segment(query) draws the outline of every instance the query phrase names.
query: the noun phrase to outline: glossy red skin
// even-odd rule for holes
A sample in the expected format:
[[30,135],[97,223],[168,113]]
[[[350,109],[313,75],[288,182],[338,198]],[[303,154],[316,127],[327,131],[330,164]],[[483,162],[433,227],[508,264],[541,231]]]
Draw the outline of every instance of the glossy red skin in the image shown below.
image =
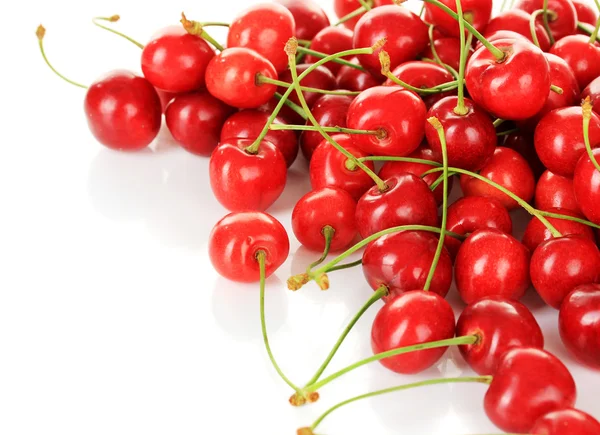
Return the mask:
[[368,190],[358,201],[356,213],[356,219],[359,232],[363,238],[389,228],[405,225],[419,225],[438,226],[437,204],[435,198],[428,185],[419,177],[413,174],[404,173],[385,180],[388,187],[387,191],[381,192],[376,185]]
[[[530,27],[530,21],[531,15],[523,10],[514,9],[502,12],[491,20],[485,29],[485,37],[490,34],[499,30],[509,30],[520,34],[524,36],[532,42],[533,42]],[[541,21],[536,21],[535,28],[536,35],[541,49],[545,52],[549,50],[551,46],[550,39]]]
[[154,140],[160,129],[162,117],[162,111],[160,99],[154,87],[144,78],[124,70],[115,70],[104,75],[91,84],[86,93],[84,104],[84,109],[88,125],[92,133],[97,140],[108,148],[127,151],[135,151],[146,147]]
[[[380,85],[383,81],[383,76],[375,76],[367,72],[343,65],[337,74],[336,80],[337,88],[351,90],[349,91],[361,92],[372,87]],[[360,64],[356,56],[349,61],[355,64]]]
[[550,52],[564,59],[571,68],[581,89],[585,88],[589,83],[600,75],[600,44],[596,43],[592,44],[589,43],[589,36],[583,35],[569,35],[557,41],[553,46]]
[[572,376],[566,366],[557,358],[551,354],[540,349],[525,347],[510,349],[502,359],[484,398],[484,405],[487,416],[498,427],[506,432],[517,433],[528,433],[538,419],[548,413],[557,410],[572,407],[576,399],[576,386]]
[[[334,0],[334,9],[335,13],[338,18],[342,18],[358,9],[362,5],[356,0]],[[360,16],[351,19],[342,24],[343,26],[349,29],[354,29],[360,17]],[[377,7],[384,5],[389,5],[393,4],[393,0],[374,0],[372,6]]]
[[[352,96],[340,95],[322,95],[311,108],[311,112],[319,124],[324,127],[346,127],[346,119],[348,110],[354,98]],[[310,161],[313,153],[316,148],[323,140],[322,135],[317,131],[302,131],[300,138],[300,144],[302,152],[306,159]],[[307,124],[313,125],[308,120]]]
[[[372,353],[376,354],[401,347],[447,339],[454,337],[455,329],[455,320],[453,310],[447,301],[435,293],[418,290],[402,294],[391,300],[380,309],[373,322],[371,334]],[[412,352],[384,359],[380,361],[383,366],[397,373],[406,374],[413,374],[418,373],[432,366],[443,356],[448,348],[431,349]]]
[[300,199],[294,208],[292,215],[292,226],[294,234],[300,243],[311,250],[322,252],[325,247],[325,238],[322,231],[325,226],[331,226],[335,231],[331,240],[330,251],[334,252],[347,248],[353,241],[357,234],[355,219],[356,202],[349,193],[341,189],[327,187],[311,191]]
[[294,19],[296,30],[295,36],[299,39],[306,40],[312,40],[318,32],[331,24],[325,12],[314,0],[277,0],[277,2],[287,8],[291,13]]
[[274,145],[266,141],[262,141],[258,153],[254,155],[248,153],[244,150],[254,142],[249,139],[230,139],[220,143],[211,156],[209,164],[209,173],[212,190],[217,200],[226,208],[231,211],[263,211],[269,208],[279,197],[284,189],[287,176],[287,169],[284,157]]
[[462,299],[465,303],[470,304],[488,297],[497,296],[512,300],[518,300],[523,296],[530,283],[529,268],[530,254],[527,248],[513,237],[496,229],[482,229],[474,232],[463,242],[458,252],[455,262],[455,276],[457,288]]
[[[485,29],[490,19],[492,11],[492,0],[465,0],[461,2],[463,13],[469,16],[469,22],[479,31]],[[441,9],[431,4],[427,3],[425,6],[425,21],[434,25],[438,28],[445,34],[456,38],[460,37],[459,24],[454,18]],[[441,0],[442,3],[451,9],[456,12],[457,8],[455,0]]]
[[364,91],[354,99],[348,111],[347,120],[347,126],[352,129],[369,130],[385,129],[386,135],[382,140],[374,135],[356,135],[353,140],[357,147],[370,154],[388,156],[407,156],[416,150],[424,137],[426,108],[422,100],[413,92],[397,86],[377,86]]
[[284,50],[285,46],[289,39],[296,35],[296,27],[293,15],[286,7],[276,3],[260,3],[251,6],[240,13],[231,23],[227,40],[227,47],[244,47],[255,51],[270,61],[278,72],[284,71],[288,66],[288,57]]
[[[534,141],[537,154],[546,168],[556,174],[568,177],[572,177],[579,159],[586,152],[583,134],[583,116],[581,107],[566,107],[551,111],[542,118],[535,130]],[[590,143],[593,148],[600,145],[600,117],[592,112],[589,130]]]
[[200,91],[192,93],[177,95],[169,104],[165,112],[166,123],[173,137],[183,148],[192,153],[203,156],[209,156],[218,144],[220,137],[220,132],[226,120],[230,116],[234,109],[222,102],[205,91]]
[[[492,157],[497,144],[496,131],[492,120],[486,112],[469,99],[464,100],[468,113],[464,115],[457,115],[454,111],[458,101],[458,97],[446,97],[432,106],[427,113],[427,118],[436,117],[444,128],[449,166],[471,170],[479,170]],[[424,125],[427,141],[434,152],[437,160],[441,160],[442,154],[441,144],[437,130],[428,122]]]
[[595,113],[600,113],[600,76],[590,82],[583,91],[581,95],[582,100],[589,96],[593,106]]
[[[416,288],[423,288],[426,282],[438,244],[438,238],[430,232],[405,231],[382,236],[368,245],[363,254],[362,263],[363,272],[368,283],[375,290],[384,285],[388,287],[389,294],[388,299]],[[451,285],[453,273],[451,259],[447,251],[443,250],[429,290],[445,298]]]
[[283,264],[289,253],[289,239],[284,227],[274,218],[266,213],[258,212],[239,212],[229,214],[220,220],[213,229],[209,238],[209,257],[213,266],[218,273],[229,280],[241,282],[257,282],[260,278],[259,264],[256,257],[257,253],[262,250],[266,253],[265,271],[268,278]]
[[[300,125],[304,124],[307,121],[289,107],[287,105],[283,105],[277,116],[284,120],[287,124]],[[270,98],[270,100],[256,108],[257,110],[268,113],[270,116],[275,109],[278,105],[280,100],[276,97]]]
[[[588,155],[583,155],[578,164],[574,174],[573,185],[576,198],[582,212],[586,216],[588,220],[600,225],[600,173],[593,164]],[[594,149],[593,154],[597,162],[600,162],[600,149]]]
[[[528,202],[533,199],[535,188],[535,178],[533,172],[525,159],[517,152],[509,148],[499,147],[495,150],[493,155],[481,169],[479,174],[504,187],[522,199]],[[475,178],[465,175],[460,175],[461,187],[465,196],[485,196],[492,197],[498,200],[509,210],[520,208],[516,201],[489,184]]]
[[[249,109],[240,111],[232,115],[224,122],[220,135],[221,142],[225,142],[229,139],[249,139],[254,140],[259,137],[270,116],[269,114],[261,111]],[[298,154],[298,144],[297,137],[294,131],[290,130],[270,130],[267,134],[264,139],[274,145],[282,154],[286,162],[287,167],[290,167],[295,160]],[[286,124],[280,117],[276,117],[272,124],[279,125]]]
[[547,99],[550,86],[550,76],[548,63],[541,50],[528,41],[517,39],[502,39],[494,42],[495,46],[503,51],[510,50],[507,57],[502,63],[497,63],[493,55],[484,47],[477,50],[470,59],[466,69],[465,82],[469,93],[474,101],[492,114],[503,119],[512,120],[522,120],[532,117],[542,109]]
[[[523,41],[529,41],[529,39],[523,35],[514,31],[508,30],[497,30],[493,32],[486,32],[485,38],[490,42],[493,43],[500,40],[507,39],[517,39]],[[478,39],[474,44],[475,50],[479,50],[483,45]]]
[[[333,54],[344,51],[351,50],[353,47],[353,32],[346,28],[339,26],[330,26],[322,29],[312,40],[310,48],[315,51],[327,54]],[[327,62],[324,66],[328,68],[336,76],[343,65],[333,62]],[[306,63],[314,63],[321,59],[314,56],[306,55]],[[349,60],[346,56],[344,59]]]
[[598,19],[598,14],[597,10],[585,1],[577,0],[571,0],[571,2],[575,8],[577,14],[577,18],[579,22],[587,23],[593,27],[595,26]]
[[[335,88],[336,80],[334,76],[328,68],[324,66],[319,66],[299,82],[303,86],[327,90],[331,90]],[[310,92],[304,92],[303,94],[308,105],[310,108],[322,95],[322,94]],[[292,77],[290,71],[286,70],[279,75],[279,80],[292,84]],[[297,66],[297,72],[299,76],[312,65],[306,64],[301,64]],[[289,100],[290,100],[298,105],[301,105],[296,92],[294,91],[289,95]],[[286,92],[287,88],[279,87],[278,92],[282,94]]]
[[466,307],[458,319],[456,335],[461,336],[475,335],[480,338],[476,344],[458,346],[461,354],[465,360],[474,371],[481,375],[493,375],[505,353],[511,348],[520,347],[530,347],[544,349],[544,337],[541,329],[535,318],[526,306],[519,302],[496,297],[481,300]]
[[179,93],[197,90],[205,86],[205,73],[208,64],[215,55],[214,51],[205,40],[189,33],[181,26],[169,26],[156,33],[143,49],[141,59],[141,66],[144,76],[155,87],[168,92]]
[[572,179],[555,174],[550,171],[546,171],[539,179],[536,187],[535,198],[535,205],[539,210],[546,211],[555,208],[559,208],[563,210],[568,210],[577,214],[581,214],[580,208],[576,199]]
[[532,255],[530,269],[532,284],[544,301],[555,309],[559,309],[565,297],[576,287],[583,284],[600,282],[600,252],[594,242],[586,238],[575,235],[571,235],[549,240],[539,245]]
[[570,408],[556,411],[549,413],[537,420],[531,431],[532,434],[547,435],[593,435],[600,434],[600,423],[590,415],[581,411]]
[[[573,4],[570,0],[548,0],[548,9],[555,12],[558,17],[554,20],[549,20],[550,29],[555,39],[558,40],[564,37],[575,33],[577,26],[577,13]],[[521,0],[516,4],[515,8],[523,10],[531,14],[535,11],[543,8],[544,0]],[[537,19],[542,22],[542,17],[540,14]]]
[[[458,38],[450,37],[442,37],[434,40],[434,46],[441,61],[458,71],[460,64],[460,41]],[[434,59],[433,54],[430,43],[425,50],[421,54],[422,58]]]
[[[429,42],[427,25],[416,15],[407,8],[394,5],[387,5],[372,9],[363,15],[356,26],[353,42],[355,48],[370,47],[383,38],[388,38],[384,48],[390,56],[391,62],[390,68],[394,69],[397,65],[416,58],[427,46]],[[380,74],[381,68],[379,57],[380,48],[372,54],[359,55],[360,64],[375,75]]]
[[[549,240],[553,237],[551,233],[541,221],[536,217],[532,217],[524,233],[522,241],[525,246],[532,252],[542,243]],[[595,242],[595,235],[590,226],[564,219],[547,218],[550,223],[564,236],[571,235],[578,235]],[[555,208],[550,208],[549,212],[561,214],[574,217],[583,218],[580,214],[567,210]]]
[[[374,185],[374,181],[363,171],[359,167],[354,170],[350,170],[345,166],[348,159],[324,139],[320,145],[316,148],[311,159],[309,172],[312,188],[317,189],[328,186],[340,188],[350,193],[353,198],[357,201]],[[353,155],[358,158],[366,157],[368,155],[357,148],[353,145],[353,139],[348,135],[332,135],[338,144],[344,148]],[[367,167],[374,171],[374,166],[373,162],[364,162]]]
[[261,84],[256,84],[256,76],[260,74],[273,79],[277,79],[277,73],[274,67],[268,60],[252,50],[244,48],[228,48],[213,58],[206,69],[206,85],[208,90],[212,95],[231,106],[239,108],[256,108],[268,102],[274,95],[277,89],[275,85],[265,83]]
[[544,166],[537,155],[534,145],[533,134],[525,130],[520,130],[504,136],[504,140],[501,145],[506,148],[510,148],[516,151],[525,158],[533,172],[536,179],[539,179],[546,170]]

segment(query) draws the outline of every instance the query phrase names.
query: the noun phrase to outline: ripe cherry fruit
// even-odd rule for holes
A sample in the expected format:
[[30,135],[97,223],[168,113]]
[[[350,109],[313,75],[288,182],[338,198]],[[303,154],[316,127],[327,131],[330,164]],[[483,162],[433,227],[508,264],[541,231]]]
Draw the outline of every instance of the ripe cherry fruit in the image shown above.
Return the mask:
[[547,170],[541,176],[536,186],[535,197],[535,205],[540,210],[547,211],[554,208],[562,209],[581,214],[581,211],[576,199],[572,179],[555,174]]
[[[530,24],[531,15],[523,10],[517,9],[502,12],[491,20],[485,28],[485,36],[486,38],[496,31],[505,30],[516,32],[524,36],[532,42],[533,42]],[[547,52],[551,46],[550,39],[541,21],[536,21],[535,26],[535,33],[542,51]]]
[[[523,244],[532,252],[542,243],[553,238],[552,233],[548,229],[537,217],[533,216],[527,226],[522,239]],[[578,235],[595,242],[595,234],[589,226],[570,220],[553,218],[547,217],[548,221],[555,227],[558,232],[565,236],[570,235]],[[577,213],[557,208],[549,208],[548,212],[560,214],[575,217],[582,217]]]
[[[353,49],[353,32],[343,27],[328,26],[324,28],[312,39],[310,47],[312,50],[329,55],[348,50]],[[327,62],[324,66],[328,68],[335,76],[343,66],[341,64],[333,62]],[[314,63],[320,59],[311,55],[306,55],[306,63]]]
[[299,39],[304,40],[311,40],[323,29],[329,26],[330,22],[328,16],[319,5],[312,0],[277,0],[277,2],[285,7],[291,12],[295,22],[296,30],[295,36]]
[[[368,72],[364,71],[345,65],[344,64],[337,74],[336,83],[338,89],[345,89],[352,91],[361,92],[372,87],[380,85],[383,81],[383,76],[379,75],[375,76]],[[358,58],[355,57],[349,60],[351,63],[359,65]]]
[[[478,31],[482,31],[487,25],[490,20],[492,9],[492,0],[463,0],[461,3],[463,14],[466,20],[474,26]],[[434,25],[446,35],[458,38],[460,34],[458,21],[451,16],[445,11],[435,5],[430,3],[425,3],[425,21]],[[440,0],[440,2],[451,9],[455,12],[457,11],[456,1],[452,0]]]
[[589,83],[600,75],[600,45],[598,42],[590,43],[590,38],[585,35],[569,35],[557,41],[549,52],[563,58],[573,71],[579,85],[583,90]]
[[548,413],[537,420],[530,433],[544,435],[593,435],[600,434],[600,423],[590,415],[579,410],[568,408]]
[[[558,40],[568,35],[574,34],[577,26],[577,13],[571,0],[548,0],[547,9],[555,13],[555,17],[549,20],[549,26],[554,39]],[[531,14],[537,10],[543,9],[544,0],[520,0],[515,7],[523,10]],[[539,15],[537,20],[542,21],[542,15]]]
[[[459,69],[460,57],[460,41],[458,38],[450,37],[439,37],[434,39],[434,47],[438,56],[443,63],[457,70]],[[435,57],[430,43],[426,49],[421,53],[421,57],[433,60]]]

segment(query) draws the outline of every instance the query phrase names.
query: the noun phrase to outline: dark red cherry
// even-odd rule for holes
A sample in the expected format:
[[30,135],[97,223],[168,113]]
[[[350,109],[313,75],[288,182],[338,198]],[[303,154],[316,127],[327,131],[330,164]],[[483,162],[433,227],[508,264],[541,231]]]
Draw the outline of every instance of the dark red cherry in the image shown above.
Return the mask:
[[[330,26],[322,29],[312,40],[310,48],[318,52],[328,54],[333,54],[344,51],[349,50],[353,48],[353,32],[346,28],[338,26]],[[324,64],[335,76],[338,73],[342,66],[343,65],[333,62],[328,62]],[[306,63],[314,63],[320,59],[311,55],[306,55]],[[347,60],[349,58],[341,58]]]
[[[319,66],[300,81],[300,84],[303,86],[326,90],[330,90],[334,89],[336,80],[334,76],[328,68],[324,66]],[[310,108],[322,95],[322,94],[311,92],[304,92],[303,94],[308,105]],[[280,80],[291,84],[292,80],[291,72],[288,69],[280,74],[279,79]],[[300,74],[307,70],[312,65],[308,64],[301,64],[297,66],[297,73]],[[289,96],[289,100],[299,105],[301,104],[295,91]],[[287,89],[279,86],[278,91],[283,94]]]
[[[532,252],[542,243],[553,238],[552,234],[542,222],[536,217],[532,217],[526,228],[522,241],[525,246]],[[580,223],[565,219],[547,218],[550,223],[564,236],[571,235],[578,235],[595,242],[595,236],[593,230],[588,226]],[[546,211],[550,212],[581,218],[582,216],[574,212],[557,208],[551,208]]]
[[495,297],[483,299],[468,306],[464,309],[457,322],[457,336],[477,335],[479,339],[476,343],[469,345],[461,345],[459,349],[464,359],[474,371],[481,375],[493,375],[505,353],[510,349],[517,347],[529,347],[543,349],[544,345],[544,337],[541,329],[535,318],[526,306],[516,301]]
[[557,41],[553,46],[550,52],[564,59],[571,68],[581,89],[585,88],[589,83],[600,75],[600,43],[596,43],[590,44],[588,35],[569,35]]
[[[556,18],[549,20],[550,29],[556,41],[564,37],[575,33],[577,25],[577,14],[575,8],[570,0],[548,0],[548,9],[556,13]],[[535,11],[543,8],[544,0],[521,0],[514,6],[518,9],[521,9],[531,14]],[[542,15],[540,14],[537,19],[542,22]]]
[[[458,71],[460,66],[460,41],[458,38],[450,37],[442,37],[434,39],[434,47],[438,56],[442,62],[450,66]],[[421,53],[421,57],[434,60],[433,52],[431,51],[431,44]]]
[[312,40],[319,31],[331,24],[325,12],[314,0],[277,0],[277,2],[285,7],[291,12],[295,22],[296,30],[295,36],[299,39],[306,40]]
[[[375,354],[402,347],[452,338],[455,332],[455,320],[453,310],[447,301],[435,293],[417,290],[404,293],[391,300],[380,309],[373,322],[371,334],[371,341],[372,349]],[[443,356],[447,348],[440,348],[417,351],[395,356],[381,360],[381,364],[387,368],[397,373],[412,374],[418,373],[432,366]]]
[[[337,74],[336,80],[337,88],[342,89],[346,89],[350,91],[361,92],[372,87],[380,85],[383,81],[384,77],[381,75],[377,76],[377,77],[368,72],[359,70],[349,66],[346,65],[342,66]],[[349,60],[355,64],[360,65],[359,59],[355,57]]]
[[[530,20],[531,16],[529,13],[519,9],[515,9],[502,12],[490,21],[485,30],[485,37],[499,30],[509,30],[520,34],[524,36],[532,42],[533,42],[532,34],[530,28]],[[541,49],[545,52],[549,50],[551,45],[549,36],[544,27],[542,22],[536,20],[535,27],[535,32]]]
[[[594,165],[588,155],[583,155],[576,167],[573,182],[574,190],[577,201],[582,212],[588,219],[596,224],[600,225],[600,173]],[[594,149],[593,154],[596,161],[600,163],[600,149]]]
[[145,46],[142,52],[141,65],[145,77],[155,87],[168,92],[179,93],[198,90],[205,86],[205,74],[208,64],[215,55],[214,51],[205,40],[197,36],[189,34],[182,26],[170,26],[156,33]]
[[485,396],[484,405],[487,416],[498,427],[506,432],[523,433],[528,433],[538,419],[550,412],[574,406],[576,398],[576,386],[573,378],[566,366],[555,356],[541,349],[526,347],[518,347],[510,350],[505,354],[500,363]]
[[[482,31],[487,25],[490,20],[492,9],[492,0],[463,0],[461,4],[464,16],[477,30]],[[444,11],[433,4],[427,3],[425,6],[425,21],[434,25],[447,35],[459,38],[460,34],[458,22],[452,17]],[[457,9],[455,0],[439,0],[445,5],[455,12]]]
[[540,160],[535,150],[533,136],[533,132],[520,130],[518,131],[506,134],[501,146],[512,149],[516,151],[525,158],[533,172],[536,179],[539,179],[546,169]]
[[550,171],[546,171],[539,179],[536,187],[535,198],[535,205],[539,210],[548,211],[554,208],[558,208],[580,214],[582,214],[576,199],[572,179],[555,174]]
[[584,23],[588,24],[593,27],[595,26],[598,19],[598,13],[595,7],[593,7],[589,4],[583,0],[571,0],[572,3],[577,13],[577,17],[578,21]]
[[600,434],[600,423],[590,415],[581,411],[571,408],[567,408],[552,412],[545,415],[538,419],[531,430],[531,434],[550,435],[593,435]]
[[587,97],[590,97],[591,102],[593,106],[594,113],[600,113],[600,76],[590,82],[587,86],[583,91],[581,95],[581,99],[583,100]]
[[[358,0],[334,0],[334,9],[335,13],[338,18],[342,18],[357,10],[361,5]],[[354,29],[360,17],[358,16],[346,21],[342,24],[349,29]],[[389,5],[393,4],[393,0],[375,0],[371,3],[373,7],[378,7],[384,5]]]
[[[292,109],[286,105],[283,105],[277,116],[289,124],[296,125],[301,125],[307,121]],[[271,115],[276,107],[277,107],[280,101],[278,98],[274,96],[265,103],[255,108],[260,111],[265,112]]]
[[463,301],[470,304],[487,297],[497,296],[516,301],[522,297],[530,284],[529,269],[530,254],[527,248],[512,236],[496,229],[484,229],[475,231],[463,242],[458,252],[455,262],[455,275],[457,288]]

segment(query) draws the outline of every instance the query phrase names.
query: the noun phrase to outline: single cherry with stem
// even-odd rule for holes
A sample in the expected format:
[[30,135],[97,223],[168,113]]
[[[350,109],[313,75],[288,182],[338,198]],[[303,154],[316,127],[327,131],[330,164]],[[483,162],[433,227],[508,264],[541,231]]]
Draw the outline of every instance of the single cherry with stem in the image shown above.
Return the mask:
[[594,435],[600,433],[600,422],[590,415],[582,411],[571,408],[567,408],[548,413],[537,420],[530,432],[534,434],[555,435]]
[[599,21],[590,37],[583,35],[569,35],[557,41],[550,50],[550,52],[564,59],[571,68],[581,89],[584,89],[589,83],[600,75],[600,67],[598,64],[600,61],[600,44],[596,40],[600,23]]

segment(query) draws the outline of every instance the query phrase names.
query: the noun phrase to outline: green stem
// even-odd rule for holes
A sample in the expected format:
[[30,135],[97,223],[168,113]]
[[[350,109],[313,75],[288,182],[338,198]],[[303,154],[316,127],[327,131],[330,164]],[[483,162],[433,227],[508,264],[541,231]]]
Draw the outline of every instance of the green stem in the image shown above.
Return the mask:
[[182,17],[180,21],[187,32],[191,34],[199,37],[203,39],[215,47],[218,51],[223,51],[224,47],[208,34],[203,28],[202,23],[195,21],[191,21],[187,19],[184,13],[182,13]]
[[339,21],[332,26],[338,26],[356,17],[361,15],[366,12],[366,9],[362,6],[343,17],[339,19]]
[[497,132],[496,135],[499,136],[505,136],[519,131],[519,129],[518,128],[515,128],[507,130],[501,132]]
[[[444,175],[440,175],[439,178],[434,181],[430,186],[430,190],[433,191],[444,181]],[[456,173],[450,172],[448,174],[448,178],[458,175]]]
[[358,266],[362,264],[362,259],[360,259],[353,262],[333,267],[328,271],[331,272],[335,272],[333,271],[343,270]]
[[468,34],[470,35],[468,47],[466,44],[464,26],[465,22],[463,14],[461,0],[456,0],[457,14],[459,18],[460,46],[460,61],[459,66],[458,89],[458,96],[457,105],[454,109],[455,115],[463,116],[467,114],[469,110],[465,107],[464,100],[464,80],[467,56],[468,49],[471,45],[472,34]]
[[557,219],[568,220],[582,224],[593,228],[600,229],[600,225],[591,222],[583,219],[571,216],[555,213],[539,210],[537,210],[539,214],[543,215],[545,217],[553,218]]
[[92,19],[93,24],[101,28],[126,39],[141,49],[145,46],[134,39],[116,30],[102,24],[97,21],[105,21],[113,23],[119,21],[120,17],[119,15],[115,15],[110,17],[96,17]]
[[551,84],[550,86],[550,90],[553,92],[558,93],[556,94],[562,95],[563,93],[563,89],[557,85]]
[[363,161],[393,161],[404,162],[417,163],[429,165],[437,167],[443,167],[439,162],[423,159],[407,157],[385,156],[366,156],[368,157],[363,157],[358,160]]
[[410,85],[397,77],[390,71],[386,71],[385,76],[389,79],[396,84],[414,92],[427,95],[440,93],[457,88],[459,86],[457,81],[448,82],[438,86],[430,88],[418,88]]
[[549,37],[551,45],[553,45],[555,41],[551,30],[549,25],[548,14],[548,0],[543,0],[543,13],[542,18],[544,27]]
[[[299,53],[311,55],[315,57],[322,58],[328,56],[328,54],[316,51],[306,47],[300,46],[299,45],[298,50]],[[356,64],[344,59],[336,59],[332,61],[332,62],[351,67],[358,70],[362,71],[366,71],[365,68],[360,65]]]
[[330,225],[326,225],[326,226],[322,228],[321,232],[325,240],[325,244],[323,252],[321,257],[316,261],[310,264],[307,269],[307,272],[309,272],[315,267],[321,264],[327,257],[329,253],[331,245],[331,242],[333,238],[335,233],[335,229]]
[[[434,61],[446,69],[454,78],[458,79],[458,72],[448,65],[443,62],[439,56],[435,47],[435,40],[433,34],[434,26],[430,25],[428,30],[428,34],[429,38],[431,51],[434,57]],[[423,7],[426,6],[424,2]]]
[[[327,90],[318,88],[301,86],[301,90],[304,92],[310,92],[314,93],[334,95],[355,96],[360,94],[360,92],[356,91]],[[265,83],[287,88],[291,87],[293,85],[287,82],[275,79],[272,79],[263,75],[258,75],[256,80],[260,85]]]
[[[351,129],[337,126],[333,127],[323,127],[322,125],[321,129],[329,133],[339,133],[352,134],[371,135],[380,136],[386,133],[382,133],[382,130],[365,130]],[[306,131],[321,131],[316,126],[303,125],[275,124],[270,126],[270,130],[283,130]]]
[[[295,113],[299,115],[302,119],[307,120],[307,117],[305,113],[300,106],[299,106],[292,101],[288,99],[284,99],[284,104],[294,111]],[[283,95],[277,92],[273,96],[279,100],[283,99]]]
[[503,12],[505,9],[507,4],[507,0],[503,0],[501,5],[500,12]]
[[[593,34],[594,28],[586,23],[578,22],[577,27],[577,29],[582,31],[589,35]],[[597,35],[596,40],[598,42],[600,42],[600,40]]]
[[496,119],[493,123],[494,127],[496,128],[505,122],[505,120],[503,119],[497,118],[499,119]]
[[[583,131],[584,141],[587,153],[596,170],[600,172],[600,165],[596,159],[593,152],[590,141],[589,136],[589,127],[593,108],[589,95],[582,103],[583,123]],[[598,22],[600,23],[600,18]]]
[[362,7],[364,7],[366,11],[367,11],[371,10],[372,6],[372,2],[368,0],[358,0]]
[[229,23],[219,22],[202,22],[201,25],[203,27],[225,27],[229,28],[230,26],[230,24]]
[[600,28],[600,18],[599,18],[596,23],[595,27],[592,34],[591,33],[589,43],[592,44],[597,40],[598,33]]
[[533,43],[539,48],[541,49],[541,48],[538,37],[537,38],[536,25],[537,19],[540,14],[544,12],[543,8],[535,11],[531,14],[529,25]]

